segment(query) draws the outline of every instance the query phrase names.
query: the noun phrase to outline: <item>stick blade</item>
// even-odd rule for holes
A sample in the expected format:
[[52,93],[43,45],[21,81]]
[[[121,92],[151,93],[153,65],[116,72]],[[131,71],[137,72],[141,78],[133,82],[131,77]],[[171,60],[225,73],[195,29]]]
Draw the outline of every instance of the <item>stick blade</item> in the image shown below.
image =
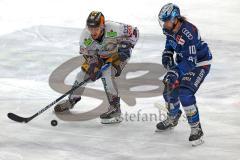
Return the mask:
[[26,123],[27,122],[27,118],[24,118],[17,115],[13,113],[8,113],[8,115],[7,115],[9,119],[13,120],[14,121],[22,123],[25,122]]

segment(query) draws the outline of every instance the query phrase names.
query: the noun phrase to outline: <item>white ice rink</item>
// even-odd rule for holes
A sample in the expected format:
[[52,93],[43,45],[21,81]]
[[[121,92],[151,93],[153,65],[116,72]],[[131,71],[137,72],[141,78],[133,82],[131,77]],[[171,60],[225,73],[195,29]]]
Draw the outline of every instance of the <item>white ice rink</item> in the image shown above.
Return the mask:
[[[49,110],[27,124],[21,124],[7,119],[7,112],[13,112],[22,116],[30,116],[57,98],[61,94],[51,89],[48,82],[50,74],[60,65],[73,57],[78,56],[78,44],[79,36],[90,11],[95,10],[101,10],[107,19],[131,24],[138,27],[141,33],[141,37],[134,51],[130,63],[161,63],[161,52],[164,48],[165,40],[157,20],[158,13],[162,5],[170,1],[150,0],[134,1],[124,0],[120,1],[102,0],[90,0],[86,1],[74,0],[0,0],[0,160],[124,160],[207,160],[240,160],[240,37],[240,0],[234,0],[223,1],[213,0],[189,1],[191,0],[171,1],[179,5],[183,14],[194,24],[198,27],[204,40],[208,43],[213,54],[213,63],[210,73],[201,87],[197,94],[198,103],[204,135],[205,143],[197,147],[191,147],[188,141],[190,130],[186,121],[183,117],[178,126],[173,130],[162,133],[154,133],[157,121],[128,121],[115,125],[101,125],[99,118],[86,121],[70,122],[60,120]],[[158,114],[158,109],[154,106],[156,102],[163,105],[163,99],[161,95],[156,97],[138,98],[136,106],[129,106],[122,101],[122,109],[124,113],[137,113],[140,109],[142,114]],[[88,97],[84,98],[74,109],[75,112],[85,112],[97,106],[101,101]],[[75,71],[69,75],[66,83],[71,84],[74,80]],[[101,82],[94,83],[89,87],[102,90]],[[59,123],[55,128],[50,125],[51,119],[57,119]]]

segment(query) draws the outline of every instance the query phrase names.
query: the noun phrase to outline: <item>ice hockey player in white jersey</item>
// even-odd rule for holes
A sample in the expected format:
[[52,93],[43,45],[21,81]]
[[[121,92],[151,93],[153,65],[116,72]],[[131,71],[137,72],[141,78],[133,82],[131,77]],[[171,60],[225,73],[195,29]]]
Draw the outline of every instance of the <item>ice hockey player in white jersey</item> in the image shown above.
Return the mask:
[[[95,81],[101,77],[104,87],[109,103],[108,111],[100,116],[102,124],[116,123],[121,121],[120,115],[121,115],[120,103],[120,99],[116,82],[115,78],[121,75],[121,73],[128,61],[131,56],[132,50],[136,44],[139,37],[139,32],[137,28],[130,25],[128,25],[111,21],[105,21],[105,17],[102,13],[97,11],[92,11],[89,15],[86,22],[86,28],[82,31],[80,39],[80,54],[85,58],[85,62],[83,64],[81,68],[82,70],[77,74],[76,78],[75,85],[90,77],[91,81]],[[84,86],[78,89],[69,95],[68,99],[62,101],[54,107],[55,112],[62,112],[73,108],[75,104],[81,100],[81,96],[84,90]],[[102,73],[100,71],[101,67],[106,64],[110,64],[110,67]]]

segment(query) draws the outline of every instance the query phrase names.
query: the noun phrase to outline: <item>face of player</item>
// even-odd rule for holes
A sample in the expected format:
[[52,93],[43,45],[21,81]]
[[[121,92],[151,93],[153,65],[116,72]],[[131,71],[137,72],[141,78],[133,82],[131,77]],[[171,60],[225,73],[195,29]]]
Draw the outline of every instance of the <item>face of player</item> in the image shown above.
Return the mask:
[[171,22],[171,20],[164,21],[166,22],[160,21],[159,22],[160,26],[165,29],[171,31],[172,30],[174,26],[174,22],[175,23],[176,23],[177,20],[175,19],[173,24],[172,20]]
[[173,24],[171,20],[166,20],[168,21],[164,22],[163,27],[168,30],[174,29],[173,28]]
[[93,27],[95,28],[91,27],[88,27],[89,32],[90,30],[91,35],[94,40],[98,39],[102,34],[102,28],[100,27]]

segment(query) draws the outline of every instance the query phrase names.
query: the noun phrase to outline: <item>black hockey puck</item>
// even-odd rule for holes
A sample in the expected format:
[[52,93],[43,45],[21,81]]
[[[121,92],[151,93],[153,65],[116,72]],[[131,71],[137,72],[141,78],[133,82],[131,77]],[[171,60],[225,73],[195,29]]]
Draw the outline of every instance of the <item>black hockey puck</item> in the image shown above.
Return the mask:
[[57,120],[52,120],[51,123],[52,126],[57,126],[58,123]]

